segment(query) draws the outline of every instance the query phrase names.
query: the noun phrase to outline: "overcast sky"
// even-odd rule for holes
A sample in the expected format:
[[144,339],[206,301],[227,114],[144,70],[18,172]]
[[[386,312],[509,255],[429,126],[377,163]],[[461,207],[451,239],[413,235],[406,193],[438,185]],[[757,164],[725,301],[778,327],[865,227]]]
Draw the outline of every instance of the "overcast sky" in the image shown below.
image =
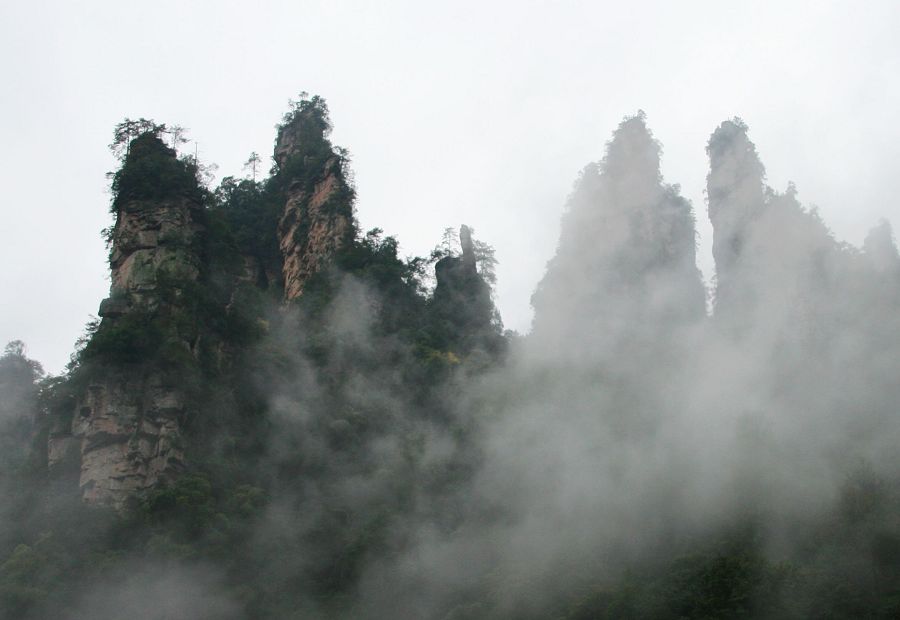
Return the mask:
[[203,162],[219,164],[218,176],[238,175],[251,150],[270,156],[275,129],[289,98],[304,90],[327,98],[335,128],[332,141],[351,150],[358,189],[358,215],[364,229],[377,226],[398,237],[404,254],[426,254],[440,239],[443,228],[467,223],[498,251],[498,302],[507,327],[524,332],[530,327],[529,297],[556,245],[559,217],[580,168],[603,155],[605,143],[622,117],[642,109],[663,149],[663,172],[693,203],[700,233],[699,264],[708,280],[713,274],[705,199],[706,140],[718,123],[737,114],[747,122],[775,189],[795,181],[803,204],[815,204],[838,238],[857,244],[881,217],[900,227],[900,36],[900,2],[524,2],[341,2],[35,1],[0,5],[0,45],[2,149],[0,346],[10,339],[24,339],[30,354],[55,373],[62,369],[79,334],[108,290],[106,253],[98,231],[110,223],[106,174],[116,164],[106,149],[113,126],[127,116],[186,126]]

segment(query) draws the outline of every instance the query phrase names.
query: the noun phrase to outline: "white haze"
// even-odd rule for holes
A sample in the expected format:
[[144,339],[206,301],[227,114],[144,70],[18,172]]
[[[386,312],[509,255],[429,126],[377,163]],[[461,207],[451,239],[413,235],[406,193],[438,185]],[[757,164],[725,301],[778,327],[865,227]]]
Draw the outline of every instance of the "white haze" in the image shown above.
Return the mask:
[[[728,275],[734,296],[720,299],[709,319],[690,279],[699,278],[691,263],[654,262],[645,252],[664,245],[692,256],[693,247],[678,249],[678,222],[690,217],[672,188],[660,183],[653,152],[648,160],[641,119],[624,122],[606,160],[585,172],[564,218],[559,250],[546,275],[534,333],[514,346],[507,365],[486,375],[459,379],[448,399],[461,424],[474,427],[480,466],[448,503],[465,515],[458,527],[443,528],[422,485],[416,485],[420,507],[393,522],[395,540],[405,540],[403,554],[371,557],[361,579],[354,617],[478,618],[539,617],[557,600],[575,599],[589,583],[615,584],[632,566],[680,552],[735,526],[756,526],[766,557],[775,563],[793,558],[803,529],[833,511],[848,480],[863,470],[890,482],[900,478],[898,404],[900,261],[889,232],[881,228],[863,251],[836,243],[816,216],[793,201],[793,195],[773,193],[746,176],[761,169],[737,124],[725,123],[723,133],[737,138],[719,153],[709,184],[724,210],[757,209],[746,221],[743,252]],[[369,405],[378,400],[396,416],[387,436],[367,448],[379,464],[374,470],[355,471],[317,441],[308,417],[299,422],[306,450],[322,450],[338,480],[339,503],[364,513],[384,504],[404,471],[404,442],[416,436],[423,461],[447,465],[457,444],[451,430],[416,419],[383,390],[388,378],[375,374],[349,383],[344,397]],[[335,336],[351,351],[381,346],[367,340],[368,301],[378,297],[350,280],[333,307]],[[260,530],[261,540],[296,534],[316,521],[317,495],[305,493],[306,504],[289,497],[275,503]],[[275,390],[282,412],[304,410],[283,394],[307,395],[317,388],[300,379]],[[655,218],[674,217],[656,238],[633,226],[635,212],[644,209]],[[587,221],[608,234],[580,244],[576,241]],[[299,427],[289,416],[281,419],[279,436]],[[300,553],[290,566],[297,571],[308,556]]]
[[133,620],[236,620],[240,618],[239,609],[221,583],[221,577],[215,568],[208,566],[182,566],[161,562],[157,565],[134,565],[92,586],[79,598],[74,607],[63,611],[70,620],[119,620],[126,618]]

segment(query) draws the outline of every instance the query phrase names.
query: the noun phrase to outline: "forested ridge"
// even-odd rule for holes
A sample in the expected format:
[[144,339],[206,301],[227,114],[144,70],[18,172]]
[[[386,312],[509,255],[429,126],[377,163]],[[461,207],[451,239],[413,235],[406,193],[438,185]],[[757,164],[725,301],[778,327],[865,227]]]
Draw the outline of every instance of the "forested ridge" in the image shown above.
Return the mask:
[[0,617],[13,619],[312,618],[558,619],[641,618],[900,618],[900,259],[889,223],[877,224],[860,249],[839,241],[793,187],[772,189],[746,124],[736,117],[717,126],[708,141],[707,213],[714,229],[715,280],[709,290],[696,266],[695,208],[660,172],[661,150],[642,112],[621,121],[600,159],[582,169],[563,212],[559,244],[533,294],[534,324],[527,335],[505,331],[493,298],[495,252],[469,225],[448,228],[429,257],[400,257],[396,238],[358,226],[349,151],[332,144],[329,111],[323,98],[303,95],[280,120],[268,174],[254,152],[245,178],[227,177],[213,188],[203,164],[181,149],[184,130],[142,118],[117,125],[111,146],[120,166],[111,174],[110,289],[60,377],[47,375],[19,341],[8,343],[0,362]]

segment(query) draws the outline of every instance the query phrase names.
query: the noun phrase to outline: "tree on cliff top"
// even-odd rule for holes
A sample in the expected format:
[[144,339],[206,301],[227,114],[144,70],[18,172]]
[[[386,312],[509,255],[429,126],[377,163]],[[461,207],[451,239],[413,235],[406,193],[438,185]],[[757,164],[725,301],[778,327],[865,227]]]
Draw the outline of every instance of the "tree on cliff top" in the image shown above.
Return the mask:
[[311,96],[305,91],[300,93],[298,100],[289,99],[289,110],[282,116],[282,122],[275,127],[279,132],[286,127],[301,121],[304,128],[310,132],[318,131],[318,135],[327,138],[332,129],[328,107],[325,99],[318,95]]
[[[122,122],[116,125],[113,132],[113,140],[108,146],[116,158],[123,162],[129,152],[132,141],[139,136],[149,133],[158,137],[163,134],[166,130],[165,124],[157,124],[155,121],[142,118],[135,120],[126,117]],[[177,127],[178,131],[182,132],[183,128]]]
[[[123,159],[123,166],[112,175],[111,189],[113,196],[111,211],[115,213],[128,202],[136,200],[164,200],[182,197],[199,202],[203,199],[203,193],[198,181],[198,166],[191,158],[179,158],[176,151],[165,144],[159,135],[166,126],[153,124],[149,121],[143,121],[153,125],[129,141]],[[117,140],[121,136],[127,137],[130,130],[122,128],[127,122],[117,126],[115,133]],[[111,146],[114,152],[119,148],[120,142],[114,142]]]
[[274,155],[273,181],[296,185],[298,182],[306,185],[317,180],[322,171],[332,165],[337,165],[346,186],[352,191],[348,167],[349,161],[349,154],[346,149],[335,147],[329,140],[332,126],[326,101],[318,95],[310,97],[305,91],[297,101],[289,100],[289,110],[283,115],[282,122],[276,126],[277,132]]

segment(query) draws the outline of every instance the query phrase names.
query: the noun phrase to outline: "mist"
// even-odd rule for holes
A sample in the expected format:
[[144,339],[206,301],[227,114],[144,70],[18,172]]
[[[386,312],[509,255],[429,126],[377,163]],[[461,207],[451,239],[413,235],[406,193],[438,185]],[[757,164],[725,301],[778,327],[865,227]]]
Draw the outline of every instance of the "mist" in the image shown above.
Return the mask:
[[[877,225],[861,250],[837,241],[817,215],[800,204],[794,186],[779,192],[765,185],[765,172],[742,120],[725,121],[710,137],[709,212],[716,235],[717,277],[708,316],[703,285],[695,265],[694,214],[676,186],[664,184],[659,171],[659,149],[640,114],[622,121],[601,161],[587,166],[577,181],[565,213],[559,247],[534,295],[534,331],[518,341],[503,366],[466,383],[461,407],[473,420],[482,463],[457,500],[473,513],[496,511],[495,518],[473,518],[449,533],[421,524],[413,547],[392,566],[380,561],[363,581],[362,617],[545,617],[561,601],[596,595],[600,602],[575,617],[666,617],[726,614],[725,610],[677,610],[670,600],[617,609],[600,594],[628,576],[677,557],[746,544],[772,567],[803,558],[817,571],[840,573],[846,564],[896,573],[896,501],[898,420],[897,411],[897,251],[887,222]],[[784,582],[758,585],[749,604],[753,617],[813,617],[829,606],[810,585]],[[834,563],[834,547],[813,542],[816,529],[839,528],[843,518],[859,538],[841,552],[852,554]],[[865,542],[867,528],[878,530],[878,542]]]
[[[144,298],[163,292],[145,316],[114,308],[116,279],[103,320],[90,327],[65,376],[47,378],[18,342],[0,359],[0,435],[4,449],[0,491],[8,499],[0,516],[0,609],[10,618],[546,618],[891,617],[900,610],[900,415],[900,260],[889,222],[876,223],[861,248],[837,240],[815,209],[802,205],[797,187],[772,188],[744,120],[723,121],[708,138],[707,204],[701,213],[661,171],[663,151],[642,111],[625,118],[578,176],[561,215],[559,244],[532,296],[533,325],[526,334],[504,331],[492,295],[494,250],[467,226],[449,232],[429,257],[401,259],[395,238],[357,230],[348,160],[330,141],[325,103],[315,97],[296,104],[279,128],[294,131],[301,158],[283,157],[266,181],[231,179],[205,195],[194,179],[197,163],[162,143],[163,127],[154,125],[129,143],[121,168],[135,174],[141,139],[188,189],[161,202],[165,207],[198,196],[192,230],[206,231],[187,283],[140,283]],[[136,408],[177,419],[184,436],[170,442],[187,457],[118,504],[85,505],[84,461],[69,465],[59,437],[114,444],[115,428],[87,440],[73,433],[93,422],[100,384],[135,375],[166,396]],[[290,220],[279,212],[285,197],[313,214],[298,225],[331,253],[286,302],[277,281],[294,237],[275,238]],[[708,288],[697,266],[697,219],[712,224],[716,277]],[[112,206],[121,222],[137,202],[125,203],[122,176]],[[139,425],[126,460],[153,434]],[[124,236],[112,229],[113,255]]]

